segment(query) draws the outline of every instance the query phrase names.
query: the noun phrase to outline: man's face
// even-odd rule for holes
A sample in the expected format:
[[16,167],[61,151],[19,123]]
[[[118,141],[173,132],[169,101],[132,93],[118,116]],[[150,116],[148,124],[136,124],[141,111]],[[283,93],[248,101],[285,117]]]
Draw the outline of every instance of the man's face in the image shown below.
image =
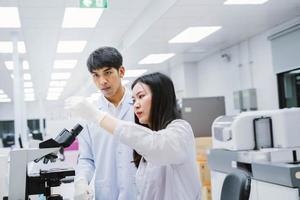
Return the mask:
[[119,89],[122,87],[121,84],[121,79],[124,75],[125,70],[124,67],[120,67],[118,71],[117,69],[110,67],[104,67],[104,68],[93,70],[92,74],[93,80],[98,89],[99,89],[106,98],[110,98],[114,96],[118,90]]

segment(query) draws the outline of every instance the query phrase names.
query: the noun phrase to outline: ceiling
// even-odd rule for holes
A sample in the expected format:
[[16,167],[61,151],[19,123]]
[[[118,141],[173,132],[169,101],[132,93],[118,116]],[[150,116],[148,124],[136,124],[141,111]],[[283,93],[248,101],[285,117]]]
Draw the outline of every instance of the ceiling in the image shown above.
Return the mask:
[[[65,59],[73,59],[78,60],[76,67],[71,70],[72,75],[62,93],[60,100],[74,94],[92,90],[89,73],[86,68],[86,59],[93,50],[101,46],[115,46],[122,52],[124,59],[124,66],[128,69],[146,68],[150,71],[161,70],[167,67],[169,63],[179,57],[186,61],[198,61],[217,51],[228,47],[298,16],[300,12],[300,0],[272,0],[262,5],[241,5],[227,6],[223,5],[224,0],[167,0],[161,1],[139,0],[124,1],[114,0],[108,0],[108,7],[103,13],[95,28],[84,28],[66,29],[62,28],[62,24],[65,7],[79,7],[79,0],[0,0],[0,7],[18,7],[20,16],[21,28],[0,28],[0,41],[12,41],[12,33],[17,33],[18,40],[26,42],[26,54],[20,54],[20,58],[29,61],[31,75],[36,99],[46,100],[47,92],[49,85],[51,73],[55,71],[67,71],[53,69],[54,60]],[[222,26],[221,30],[196,43],[186,44],[169,44],[168,41],[182,31],[191,26]],[[0,53],[0,88],[13,100],[13,80],[10,76],[11,72],[5,68],[4,62],[12,59],[12,54]],[[87,40],[87,44],[81,53],[60,54],[55,51],[59,40]],[[139,65],[138,62],[146,56],[154,53],[175,53],[176,55],[162,64],[148,65]]]

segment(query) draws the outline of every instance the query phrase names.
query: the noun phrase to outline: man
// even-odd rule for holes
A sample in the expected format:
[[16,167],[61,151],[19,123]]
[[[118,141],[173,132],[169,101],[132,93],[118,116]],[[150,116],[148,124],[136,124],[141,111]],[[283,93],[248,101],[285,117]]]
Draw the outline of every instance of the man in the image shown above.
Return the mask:
[[[93,195],[91,183],[94,183],[94,192],[96,200],[135,200],[134,177],[136,170],[132,161],[132,156],[133,150],[118,141],[103,129],[99,128],[97,124],[88,123],[85,128],[85,131],[79,135],[79,158],[76,170],[74,198],[79,200],[92,199]],[[88,69],[92,76],[93,81],[102,94],[99,100],[99,109],[108,112],[116,117],[120,119],[132,121],[134,120],[131,95],[129,91],[122,86],[121,81],[125,73],[125,69],[122,65],[122,57],[118,50],[112,47],[102,47],[91,53],[87,61]]]

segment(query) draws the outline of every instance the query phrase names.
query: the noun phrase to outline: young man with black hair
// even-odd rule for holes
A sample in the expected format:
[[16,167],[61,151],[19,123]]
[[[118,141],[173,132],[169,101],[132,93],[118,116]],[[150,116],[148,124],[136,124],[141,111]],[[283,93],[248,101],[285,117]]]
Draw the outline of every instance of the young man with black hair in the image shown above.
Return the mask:
[[[93,199],[93,193],[96,200],[135,200],[135,195],[134,178],[136,170],[132,161],[133,150],[121,143],[96,124],[88,123],[85,128],[85,131],[79,135],[79,151],[80,153],[76,170],[74,199],[77,200]],[[130,121],[134,121],[132,102],[130,91],[123,87],[121,81],[125,73],[125,69],[122,65],[122,55],[114,47],[101,47],[90,54],[87,63],[88,69],[92,76],[93,82],[103,95],[99,99],[99,110],[107,112],[120,119]]]

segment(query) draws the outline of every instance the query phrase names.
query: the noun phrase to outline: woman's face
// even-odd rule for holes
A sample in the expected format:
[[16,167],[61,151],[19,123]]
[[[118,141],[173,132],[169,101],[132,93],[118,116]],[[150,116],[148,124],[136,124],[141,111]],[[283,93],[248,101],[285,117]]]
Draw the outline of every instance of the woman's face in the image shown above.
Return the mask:
[[133,91],[132,96],[133,94],[134,110],[135,114],[141,124],[147,124],[149,127],[150,125],[150,112],[151,108],[152,94],[150,89],[149,86],[143,83],[138,82],[133,88],[132,91]]

